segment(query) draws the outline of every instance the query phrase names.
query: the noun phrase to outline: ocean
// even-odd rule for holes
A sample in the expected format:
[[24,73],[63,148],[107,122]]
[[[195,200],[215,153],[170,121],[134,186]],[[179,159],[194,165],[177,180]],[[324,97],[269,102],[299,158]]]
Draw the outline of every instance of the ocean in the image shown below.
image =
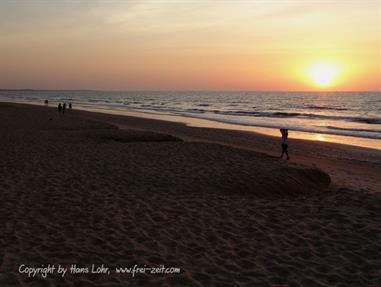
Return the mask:
[[184,92],[172,91],[168,92],[160,91],[49,91],[27,90],[0,90],[0,101],[24,103],[42,104],[45,99],[49,99],[49,105],[54,106],[61,102],[72,103],[73,107],[83,109],[109,111],[113,113],[124,112],[140,112],[148,114],[181,116],[187,118],[195,118],[237,126],[259,127],[272,129],[287,128],[292,131],[378,140],[381,147],[381,92],[233,92],[215,91],[211,92],[193,91]]

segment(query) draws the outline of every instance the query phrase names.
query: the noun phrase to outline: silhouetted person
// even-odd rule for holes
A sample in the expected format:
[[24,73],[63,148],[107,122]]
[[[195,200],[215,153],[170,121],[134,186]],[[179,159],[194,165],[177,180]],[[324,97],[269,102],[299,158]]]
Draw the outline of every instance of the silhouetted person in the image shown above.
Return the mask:
[[66,103],[64,103],[62,107],[62,112],[64,115],[66,108]]
[[58,105],[58,112],[60,113],[62,110],[62,106],[60,102]]
[[73,104],[69,103],[69,109],[72,109],[72,105]]
[[280,131],[282,135],[281,143],[282,151],[280,158],[283,158],[283,155],[286,154],[288,161],[290,158],[288,152],[288,129],[280,129]]
[[45,106],[48,106],[48,101],[47,98],[44,102]]

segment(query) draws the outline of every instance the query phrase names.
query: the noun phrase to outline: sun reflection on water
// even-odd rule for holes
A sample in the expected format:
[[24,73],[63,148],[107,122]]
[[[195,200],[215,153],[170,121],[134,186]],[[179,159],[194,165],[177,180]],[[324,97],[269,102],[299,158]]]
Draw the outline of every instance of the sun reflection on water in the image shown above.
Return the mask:
[[324,141],[322,142],[326,141],[325,136],[322,134],[315,134],[315,139],[318,141]]

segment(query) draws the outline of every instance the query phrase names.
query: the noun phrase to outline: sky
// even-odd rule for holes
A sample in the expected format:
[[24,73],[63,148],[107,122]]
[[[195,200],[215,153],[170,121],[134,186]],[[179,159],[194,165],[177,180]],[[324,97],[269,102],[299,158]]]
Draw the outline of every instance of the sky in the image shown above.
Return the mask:
[[0,88],[67,89],[134,90],[302,90],[331,90],[356,91],[381,90],[381,0],[316,0],[190,1],[70,1],[0,0]]

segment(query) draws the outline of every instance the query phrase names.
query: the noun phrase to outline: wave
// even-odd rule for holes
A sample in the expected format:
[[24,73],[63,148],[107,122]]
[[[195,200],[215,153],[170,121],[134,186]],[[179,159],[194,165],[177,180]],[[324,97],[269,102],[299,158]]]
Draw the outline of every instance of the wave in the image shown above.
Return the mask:
[[[232,110],[227,111],[214,109],[215,110],[207,110],[200,108],[178,108],[167,106],[163,103],[145,103],[137,101],[132,101],[128,102],[124,102],[123,105],[126,106],[135,105],[131,108],[139,110],[150,110],[173,113],[212,113],[221,115],[238,116],[260,117],[271,118],[289,118],[312,119],[316,119],[333,120],[342,121],[363,123],[370,124],[381,124],[381,118],[377,117],[364,117],[344,116],[324,115],[313,113],[291,112],[273,111],[275,112],[265,111],[254,111]],[[198,104],[197,107],[209,107],[209,104]],[[103,104],[111,105],[108,102],[104,101]]]
[[342,111],[346,111],[349,109],[345,108],[334,107],[318,106],[313,105],[309,106],[304,107],[308,109],[325,110],[331,110]]
[[186,117],[195,118],[199,118],[216,122],[235,125],[244,126],[271,128],[279,129],[279,128],[283,127],[293,131],[327,134],[345,136],[349,136],[361,138],[374,139],[381,140],[381,132],[377,131],[362,129],[364,130],[359,129],[341,128],[330,126],[298,125],[299,124],[291,125],[287,125],[287,124],[283,126],[278,123],[269,121],[264,123],[262,121],[261,123],[251,122],[237,118],[215,118],[212,116],[206,114],[178,113],[177,115]]
[[381,118],[354,118],[354,120],[352,121],[359,122],[370,124],[381,124]]
[[319,119],[341,120],[345,121],[358,122],[370,124],[381,124],[381,118],[363,117],[338,116],[327,115],[323,115],[311,113],[286,112],[259,112],[237,111],[225,111],[213,110],[214,113],[219,114],[242,116],[266,117],[275,118],[292,118],[296,117],[300,118]]
[[348,131],[359,132],[380,133],[381,135],[381,130],[373,130],[365,129],[349,128],[345,128],[330,126],[326,126],[327,129],[343,131]]
[[205,113],[205,110],[201,109],[198,109],[194,108],[193,109],[189,109],[185,110],[188,112],[195,113]]

